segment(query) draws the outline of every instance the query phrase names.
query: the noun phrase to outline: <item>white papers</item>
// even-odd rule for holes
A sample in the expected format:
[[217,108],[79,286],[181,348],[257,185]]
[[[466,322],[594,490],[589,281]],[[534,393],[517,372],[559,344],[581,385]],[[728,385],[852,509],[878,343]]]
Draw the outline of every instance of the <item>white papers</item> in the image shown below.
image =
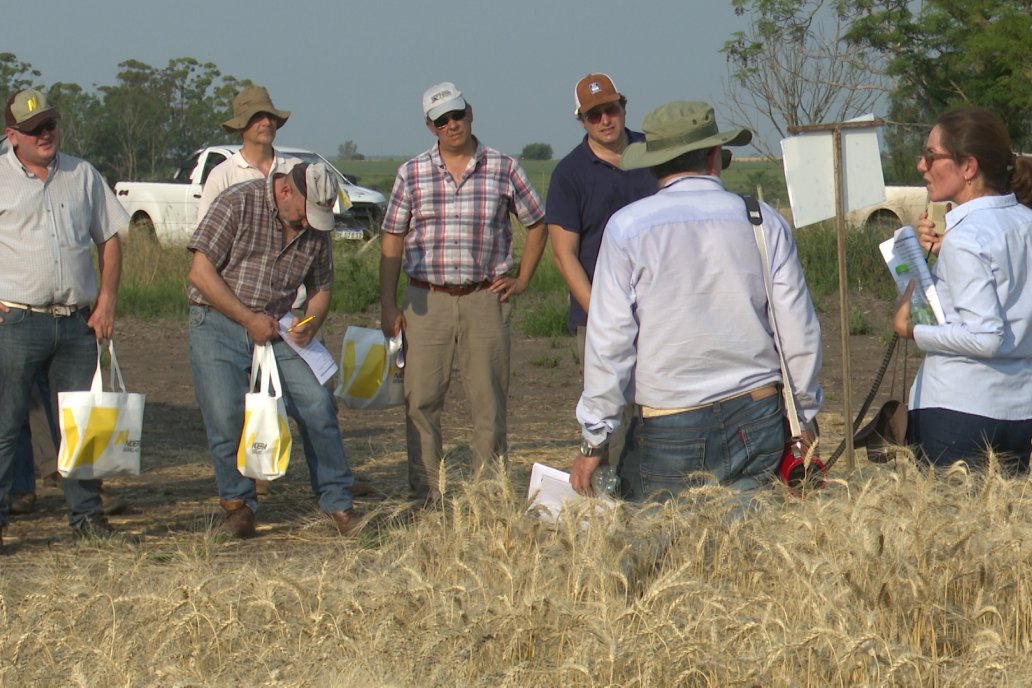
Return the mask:
[[288,311],[279,321],[279,331],[282,338],[309,366],[317,378],[320,384],[324,384],[337,372],[338,367],[333,357],[323,344],[317,339],[313,338],[306,347],[301,347],[294,341],[287,329],[293,324],[295,317],[292,311]]
[[[799,134],[781,141],[786,182],[795,227],[801,227],[834,217],[836,200],[833,133],[829,131]],[[870,206],[885,200],[885,190],[876,128],[842,130],[842,158],[840,170],[843,188],[843,213]],[[866,115],[851,121],[873,120],[873,115]]]
[[[553,523],[557,521],[566,504],[584,498],[575,491],[570,484],[570,475],[563,471],[538,463],[534,463],[528,488],[529,510],[537,508],[541,519]],[[605,497],[595,501],[611,508],[615,503],[612,499]]]
[[[945,323],[945,315],[922,249],[912,226],[907,225],[897,230],[892,238],[879,244],[880,251],[896,283],[898,291],[901,295],[913,278],[918,282],[916,288],[922,291],[939,324]],[[906,266],[907,270],[899,270],[900,266]]]

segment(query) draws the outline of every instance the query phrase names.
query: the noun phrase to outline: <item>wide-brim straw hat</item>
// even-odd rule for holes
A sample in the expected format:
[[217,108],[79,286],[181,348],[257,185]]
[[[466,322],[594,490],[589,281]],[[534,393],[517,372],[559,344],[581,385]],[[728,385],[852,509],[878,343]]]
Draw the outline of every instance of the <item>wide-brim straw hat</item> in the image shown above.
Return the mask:
[[722,132],[718,130],[712,106],[704,102],[674,101],[661,106],[647,114],[643,120],[642,129],[645,135],[645,141],[630,144],[623,153],[620,164],[624,170],[655,167],[688,152],[722,145],[741,146],[747,145],[752,140],[752,132],[747,129],[735,129]]
[[233,108],[234,116],[221,124],[225,131],[232,133],[239,132],[246,128],[250,120],[255,114],[263,112],[271,114],[277,119],[277,129],[283,126],[291,114],[290,111],[279,110],[274,106],[266,89],[260,86],[251,86],[242,91],[233,99]]

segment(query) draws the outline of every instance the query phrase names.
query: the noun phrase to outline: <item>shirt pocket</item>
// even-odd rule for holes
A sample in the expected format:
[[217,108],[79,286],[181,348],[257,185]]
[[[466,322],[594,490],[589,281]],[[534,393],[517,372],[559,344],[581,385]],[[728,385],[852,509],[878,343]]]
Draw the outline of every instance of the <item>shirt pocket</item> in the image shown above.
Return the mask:
[[55,229],[60,246],[65,249],[80,249],[84,247],[88,248],[91,241],[89,231],[90,219],[92,215],[87,207],[79,207],[73,211],[72,204],[58,201],[53,204],[51,208],[52,219],[55,224]]

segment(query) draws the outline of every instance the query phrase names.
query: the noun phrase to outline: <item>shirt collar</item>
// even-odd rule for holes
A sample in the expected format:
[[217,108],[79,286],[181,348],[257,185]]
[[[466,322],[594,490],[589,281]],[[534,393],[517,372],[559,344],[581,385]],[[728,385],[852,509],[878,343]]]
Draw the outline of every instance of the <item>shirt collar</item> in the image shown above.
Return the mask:
[[[428,153],[432,163],[435,168],[443,168],[444,164],[443,159],[440,153],[439,142],[434,144]],[[475,164],[479,164],[480,160],[485,157],[486,153],[485,147],[481,143],[475,135],[472,138],[475,144],[475,150],[471,158]]]
[[1007,194],[983,196],[959,205],[954,208],[946,214],[946,231],[962,222],[972,212],[983,209],[1005,208],[1017,204],[1016,196],[1012,193]]
[[687,175],[668,182],[663,186],[659,188],[659,193],[669,190],[684,190],[689,187],[693,190],[726,190],[721,178],[716,176],[704,175]]
[[[38,179],[38,177],[28,169],[18,157],[13,146],[9,146],[5,156],[10,163],[16,170],[20,170],[27,178]],[[60,158],[62,154],[59,150],[52,161],[47,166],[49,179],[50,174],[58,169]]]

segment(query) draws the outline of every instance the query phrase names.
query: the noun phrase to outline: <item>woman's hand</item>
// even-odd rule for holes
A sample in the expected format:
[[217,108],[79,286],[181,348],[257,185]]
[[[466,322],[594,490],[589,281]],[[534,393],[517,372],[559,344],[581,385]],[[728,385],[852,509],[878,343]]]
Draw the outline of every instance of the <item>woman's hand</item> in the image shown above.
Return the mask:
[[922,248],[931,254],[937,256],[942,242],[942,235],[936,231],[945,229],[941,227],[937,228],[926,212],[922,212],[916,230],[917,237]]
[[914,339],[914,324],[911,318],[911,297],[916,286],[916,280],[911,280],[907,288],[897,301],[897,308],[892,321],[894,331],[900,337],[906,339]]

